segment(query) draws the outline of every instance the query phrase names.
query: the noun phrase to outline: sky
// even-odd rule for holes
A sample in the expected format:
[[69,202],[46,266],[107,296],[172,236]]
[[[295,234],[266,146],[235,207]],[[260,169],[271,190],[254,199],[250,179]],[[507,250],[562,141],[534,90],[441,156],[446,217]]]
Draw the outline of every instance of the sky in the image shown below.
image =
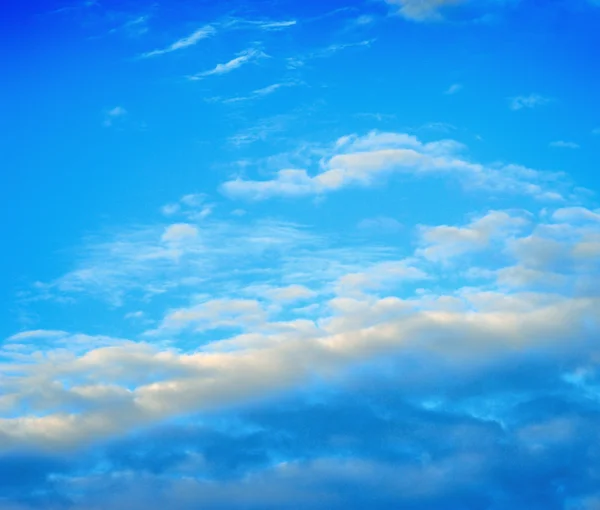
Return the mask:
[[4,5],[0,45],[5,79],[0,82],[0,210],[4,243],[0,258],[0,510],[307,509],[600,510],[600,473],[600,67],[594,63],[600,43],[600,4],[594,0],[169,0],[15,0]]

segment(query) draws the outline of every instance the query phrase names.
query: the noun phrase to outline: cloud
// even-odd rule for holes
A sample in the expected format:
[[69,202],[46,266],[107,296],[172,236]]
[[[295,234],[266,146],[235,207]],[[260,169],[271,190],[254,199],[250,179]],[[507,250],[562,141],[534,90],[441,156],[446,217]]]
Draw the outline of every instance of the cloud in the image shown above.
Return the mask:
[[559,141],[555,141],[550,143],[550,147],[557,148],[578,149],[580,148],[579,144],[572,142],[560,140]]
[[593,129],[592,132],[593,135],[600,135],[600,128],[595,128],[597,129]]
[[149,58],[169,53],[190,47],[195,45],[200,41],[216,34],[216,29],[211,25],[205,25],[195,31],[190,35],[176,41],[165,48],[153,50],[142,54],[141,58]]
[[189,79],[196,81],[210,76],[226,74],[247,64],[258,60],[267,57],[265,53],[256,49],[249,49],[237,54],[239,55],[226,63],[218,64],[212,69],[190,76]]
[[491,241],[496,237],[504,238],[508,234],[517,232],[528,224],[527,219],[521,215],[512,215],[503,211],[491,211],[484,216],[475,220],[469,225],[465,227],[446,226],[426,227],[420,227],[420,242],[423,247],[416,253],[432,261],[444,261],[469,252],[483,250],[490,247]]
[[444,94],[449,95],[453,95],[459,92],[463,89],[463,85],[458,83],[450,86],[444,93]]
[[288,87],[293,87],[298,85],[300,83],[292,82],[282,82],[280,83],[276,83],[254,90],[249,94],[245,96],[237,96],[225,99],[215,98],[213,99],[216,101],[220,100],[221,102],[226,104],[237,103],[251,100],[264,97],[272,94],[278,90]]
[[552,99],[538,94],[531,94],[527,96],[520,96],[514,97],[509,100],[509,105],[511,109],[515,111],[525,109],[531,109],[536,107],[545,105],[553,101]]
[[556,174],[537,171],[516,165],[484,165],[470,161],[462,155],[466,147],[453,140],[440,140],[436,142],[424,143],[414,136],[403,133],[372,132],[364,136],[351,135],[342,137],[329,149],[329,154],[320,160],[318,172],[311,176],[306,169],[288,168],[277,171],[273,179],[261,181],[246,180],[239,177],[224,183],[221,189],[224,194],[230,197],[251,200],[262,200],[277,196],[297,197],[330,193],[351,186],[368,186],[394,173],[398,173],[422,176],[444,176],[462,181],[467,187],[491,190],[498,192],[526,194],[542,200],[562,200],[562,196],[555,187],[561,183]]
[[234,18],[224,23],[228,27],[241,27],[245,26],[257,28],[261,30],[272,31],[276,31],[292,27],[298,24],[296,20],[282,20],[278,21],[270,20],[250,20],[239,18]]
[[311,298],[315,296],[315,292],[302,285],[295,284],[286,287],[272,288],[268,289],[265,294],[268,298],[277,301],[283,301],[287,302],[292,301],[296,301]]
[[116,106],[105,113],[105,118],[103,124],[106,127],[112,127],[116,123],[123,120],[128,114],[127,110],[120,106]]
[[166,228],[164,233],[160,239],[164,242],[177,242],[184,241],[190,239],[195,239],[198,235],[198,230],[195,226],[188,224],[183,223],[179,224],[173,224]]
[[[166,232],[175,236],[166,243],[182,242],[179,264],[193,267],[191,275],[202,278],[202,295],[192,294],[189,304],[167,310],[150,343],[89,335],[46,336],[42,356],[38,340],[45,333],[29,333],[37,340],[28,344],[18,337],[0,354],[0,404],[5,411],[0,423],[0,444],[7,448],[33,447],[59,451],[129,432],[173,417],[261,401],[286,389],[300,388],[309,381],[341,377],[366,363],[415,356],[423,360],[441,359],[457,369],[483,374],[494,360],[507,356],[530,361],[531,356],[590,359],[588,340],[597,335],[600,295],[592,283],[600,268],[600,226],[595,211],[573,206],[552,211],[545,220],[535,223],[535,216],[515,211],[491,211],[461,226],[445,225],[423,227],[413,257],[397,258],[387,249],[365,254],[354,245],[333,249],[321,239],[284,224],[249,225],[246,230],[231,231],[226,224],[207,225],[197,237],[193,228],[168,226],[153,234],[158,240],[146,245],[130,234],[104,245],[96,262],[121,271],[113,276],[121,284],[137,279],[152,283],[156,270],[167,282],[174,279],[162,266],[144,266],[156,262],[155,245]],[[467,268],[479,266],[493,280],[480,288],[456,285],[456,274]],[[340,148],[352,144],[365,150],[398,142],[396,135],[339,140]],[[210,286],[210,277],[217,280],[234,266],[243,279],[231,278],[221,287]],[[308,301],[300,319],[289,305],[299,298]],[[452,268],[430,263],[452,259]],[[539,288],[539,281],[556,286],[550,289]],[[236,239],[235,245],[224,246],[223,239]],[[553,281],[545,276],[548,271],[560,275]],[[419,141],[401,138],[407,144],[417,145]],[[439,143],[427,149],[433,152],[441,150]],[[429,373],[417,380],[427,385]],[[435,372],[434,365],[420,364]],[[570,285],[561,288],[565,276]],[[253,292],[256,299],[242,296]]]
[[375,41],[375,39],[369,39],[356,42],[341,43],[333,44],[318,50],[306,54],[293,57],[287,59],[287,67],[290,69],[295,69],[300,68],[306,64],[310,60],[321,58],[327,58],[336,54],[349,48],[361,48],[370,47]]
[[408,19],[414,21],[439,21],[443,19],[442,11],[447,8],[465,4],[468,0],[384,0],[390,5],[398,9],[397,13]]
[[[141,54],[141,58],[148,58],[162,55],[195,46],[198,42],[216,35],[221,31],[226,31],[238,29],[246,27],[267,31],[277,31],[292,27],[298,23],[294,20],[248,20],[240,18],[232,18],[207,24],[199,28],[189,35],[174,42],[165,48],[157,49]],[[141,19],[137,22],[143,21]]]
[[25,340],[31,340],[35,339],[44,338],[63,337],[68,335],[68,333],[64,331],[50,330],[32,330],[28,331],[24,331],[20,333],[13,335],[7,339],[9,342],[13,342]]

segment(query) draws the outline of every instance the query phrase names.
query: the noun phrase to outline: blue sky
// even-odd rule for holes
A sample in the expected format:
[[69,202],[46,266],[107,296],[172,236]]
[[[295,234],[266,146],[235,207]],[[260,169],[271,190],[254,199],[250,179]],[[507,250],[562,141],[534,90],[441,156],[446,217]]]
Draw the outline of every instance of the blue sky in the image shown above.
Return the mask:
[[543,0],[187,1],[157,2],[93,0],[67,3],[51,0],[9,4],[1,36],[6,80],[1,83],[2,210],[4,231],[0,291],[0,510],[63,509],[319,509],[398,508],[593,510],[600,508],[600,323],[600,177],[600,68],[593,63],[600,43],[600,4],[589,0]]

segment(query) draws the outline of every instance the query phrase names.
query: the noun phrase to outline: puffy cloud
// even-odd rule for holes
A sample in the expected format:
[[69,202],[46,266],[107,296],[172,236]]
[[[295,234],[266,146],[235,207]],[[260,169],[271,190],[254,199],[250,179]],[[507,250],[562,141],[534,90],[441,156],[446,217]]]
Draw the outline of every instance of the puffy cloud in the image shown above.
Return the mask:
[[444,261],[469,252],[483,250],[489,247],[492,240],[498,237],[504,239],[507,235],[517,232],[529,223],[523,215],[511,215],[504,211],[491,211],[487,214],[465,227],[445,226],[429,227],[421,227],[421,242],[423,246],[417,253],[430,260],[437,261]]
[[179,224],[175,224],[171,225],[166,228],[164,233],[161,238],[162,241],[167,242],[179,242],[184,241],[188,239],[195,239],[198,235],[198,230],[195,226],[188,224],[183,223]]
[[362,137],[351,135],[342,137],[331,147],[329,156],[320,161],[319,171],[311,176],[306,169],[287,168],[277,171],[273,179],[261,181],[238,178],[225,182],[221,190],[230,197],[254,200],[261,200],[277,196],[286,197],[296,197],[329,193],[351,186],[368,186],[388,175],[398,173],[420,176],[444,176],[462,181],[466,187],[530,195],[543,200],[563,200],[557,187],[569,187],[555,174],[537,171],[516,165],[485,165],[471,162],[462,155],[465,149],[463,145],[453,140],[441,140],[425,144],[412,135],[400,133],[384,133],[372,132]]

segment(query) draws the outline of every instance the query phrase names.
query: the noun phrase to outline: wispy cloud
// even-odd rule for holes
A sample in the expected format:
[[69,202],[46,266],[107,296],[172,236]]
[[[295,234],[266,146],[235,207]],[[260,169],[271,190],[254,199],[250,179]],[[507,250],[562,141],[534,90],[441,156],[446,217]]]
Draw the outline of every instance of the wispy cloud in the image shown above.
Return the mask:
[[253,49],[247,49],[240,53],[236,57],[225,63],[218,64],[212,69],[190,76],[189,79],[196,81],[210,76],[226,74],[241,67],[246,64],[247,64],[269,56],[260,50],[252,48]]
[[294,20],[275,21],[271,20],[247,20],[239,18],[236,18],[223,21],[217,21],[205,25],[187,36],[176,41],[167,47],[153,50],[142,54],[141,57],[146,58],[158,56],[187,48],[195,45],[200,41],[216,35],[219,31],[229,31],[244,28],[244,27],[267,31],[277,31],[292,27],[298,23]]
[[351,48],[360,47],[370,47],[375,41],[375,39],[369,39],[356,42],[343,43],[333,44],[323,48],[306,54],[293,57],[287,59],[288,68],[293,69],[300,68],[308,61],[313,59],[330,57],[341,51]]
[[447,89],[445,90],[444,94],[449,95],[453,95],[459,92],[463,89],[463,85],[457,83],[452,85]]
[[545,105],[553,101],[552,99],[538,94],[531,94],[524,96],[517,96],[509,99],[509,105],[511,109],[517,111],[525,108],[529,108],[529,109]]
[[219,98],[214,98],[210,101],[219,101],[226,104],[237,103],[251,100],[263,97],[270,95],[279,90],[283,88],[289,87],[293,87],[299,85],[299,83],[290,81],[291,82],[285,82],[275,83],[259,89],[254,90],[245,96],[239,96],[228,98],[223,99]]
[[549,144],[550,147],[557,148],[578,149],[580,148],[580,145],[574,142],[567,141],[561,140],[557,140],[559,141],[554,141]]
[[117,27],[110,29],[108,34],[123,33],[130,36],[140,36],[147,33],[149,30],[148,26],[148,22],[151,17],[152,16],[147,14],[134,17]]
[[165,48],[152,50],[141,55],[142,58],[146,58],[153,57],[169,53],[196,45],[200,41],[216,34],[216,29],[211,25],[205,25],[195,31],[190,35],[176,41]]
[[275,31],[292,27],[297,24],[297,20],[285,20],[281,21],[265,20],[248,20],[239,18],[235,18],[223,24],[227,28],[240,28],[245,26],[260,29],[260,30]]

